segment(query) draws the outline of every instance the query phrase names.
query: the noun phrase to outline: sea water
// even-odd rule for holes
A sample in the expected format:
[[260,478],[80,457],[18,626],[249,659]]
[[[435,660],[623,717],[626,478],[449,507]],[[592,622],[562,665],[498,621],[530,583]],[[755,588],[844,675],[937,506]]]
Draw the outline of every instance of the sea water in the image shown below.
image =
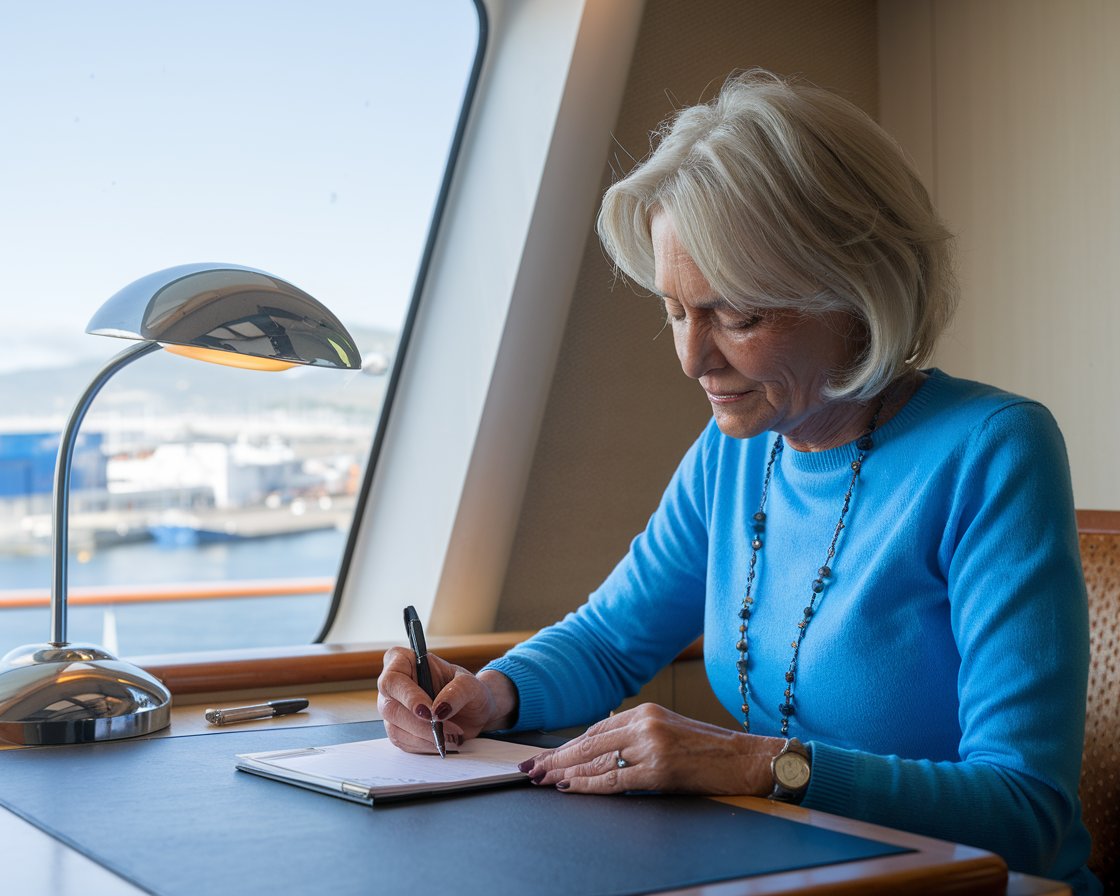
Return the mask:
[[[103,644],[106,633],[115,632],[118,656],[158,653],[247,647],[265,647],[309,643],[319,635],[331,602],[330,594],[285,596],[70,607],[67,622],[68,641]],[[345,531],[323,530],[273,537],[166,549],[150,541],[99,550],[81,562],[71,560],[68,574],[70,587],[159,585],[268,579],[336,577],[346,539]],[[49,608],[0,609],[0,656],[17,645],[46,642],[50,636]],[[0,589],[50,589],[51,558],[46,556],[0,556]]]

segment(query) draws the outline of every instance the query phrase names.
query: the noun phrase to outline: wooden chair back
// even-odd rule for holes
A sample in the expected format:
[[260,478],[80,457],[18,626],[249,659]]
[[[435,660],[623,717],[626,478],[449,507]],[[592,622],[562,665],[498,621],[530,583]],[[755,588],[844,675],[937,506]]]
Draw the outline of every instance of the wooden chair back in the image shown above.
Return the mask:
[[1090,867],[1102,881],[1106,893],[1120,894],[1120,511],[1077,511],[1081,559],[1088,591],[1090,627],[1090,668],[1088,685],[1086,729],[1080,790],[1084,820],[1093,839]]

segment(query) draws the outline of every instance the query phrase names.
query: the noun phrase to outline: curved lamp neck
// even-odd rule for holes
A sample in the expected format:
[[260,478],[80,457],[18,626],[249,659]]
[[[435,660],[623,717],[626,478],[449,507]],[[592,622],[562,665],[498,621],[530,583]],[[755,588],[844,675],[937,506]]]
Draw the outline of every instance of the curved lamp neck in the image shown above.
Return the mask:
[[68,518],[70,483],[73,457],[79,428],[92,401],[107,381],[121,369],[133,361],[160,348],[157,342],[145,341],[131,345],[113,358],[102,367],[76,403],[61,435],[54,474],[53,497],[53,565],[51,599],[51,643],[54,647],[66,645],[68,546]]

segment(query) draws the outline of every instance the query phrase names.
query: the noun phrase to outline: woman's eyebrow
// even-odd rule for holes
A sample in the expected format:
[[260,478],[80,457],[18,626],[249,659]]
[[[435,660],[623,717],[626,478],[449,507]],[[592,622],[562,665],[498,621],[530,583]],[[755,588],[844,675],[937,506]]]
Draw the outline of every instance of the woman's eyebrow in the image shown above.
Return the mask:
[[[718,310],[725,309],[736,310],[734,305],[726,299],[721,297],[712,297],[705,299],[691,301],[687,304],[692,308],[699,310]],[[655,289],[650,289],[654,296],[664,301],[670,301],[682,304],[676,297],[663,293]]]

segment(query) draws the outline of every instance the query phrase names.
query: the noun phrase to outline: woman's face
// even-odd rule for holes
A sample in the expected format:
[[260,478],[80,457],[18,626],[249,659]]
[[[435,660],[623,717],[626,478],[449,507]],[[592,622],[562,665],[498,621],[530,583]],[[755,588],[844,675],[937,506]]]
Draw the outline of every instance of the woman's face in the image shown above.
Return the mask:
[[711,404],[718,428],[726,435],[744,439],[769,430],[781,433],[792,447],[802,450],[822,450],[857,438],[866,422],[866,407],[847,402],[827,402],[820,397],[830,375],[847,368],[859,352],[859,329],[846,311],[810,316],[788,311],[766,311],[744,314],[714,292],[680,242],[673,222],[663,211],[652,218],[652,235],[655,264],[655,288],[663,299],[682,370],[702,386]]

